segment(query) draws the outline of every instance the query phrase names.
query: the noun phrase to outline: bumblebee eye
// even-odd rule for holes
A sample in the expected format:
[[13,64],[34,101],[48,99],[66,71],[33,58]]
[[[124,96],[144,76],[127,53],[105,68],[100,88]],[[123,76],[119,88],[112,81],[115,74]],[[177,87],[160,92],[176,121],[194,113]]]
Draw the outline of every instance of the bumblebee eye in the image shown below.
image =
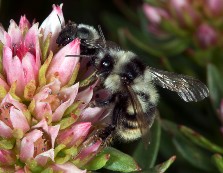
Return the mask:
[[103,61],[102,64],[103,67],[108,67],[112,64],[108,61]]
[[71,40],[70,37],[67,37],[65,41],[65,42],[69,42]]
[[111,69],[113,66],[113,61],[111,56],[109,55],[104,55],[106,56],[102,59],[100,64],[101,68],[106,69]]

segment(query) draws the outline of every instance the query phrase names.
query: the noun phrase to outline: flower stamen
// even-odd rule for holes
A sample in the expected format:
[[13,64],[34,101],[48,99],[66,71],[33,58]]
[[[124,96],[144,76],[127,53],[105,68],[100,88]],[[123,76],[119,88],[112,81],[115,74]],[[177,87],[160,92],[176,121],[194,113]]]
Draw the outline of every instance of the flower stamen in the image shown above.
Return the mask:
[[42,133],[42,137],[41,137],[37,140],[34,142],[34,157],[50,149],[51,147],[52,149],[51,143],[51,139],[49,135],[42,129],[38,129],[41,130],[43,134]]
[[8,126],[12,128],[12,124],[10,120],[10,110],[11,106],[14,106],[10,103],[5,103],[0,109],[0,120],[2,121]]

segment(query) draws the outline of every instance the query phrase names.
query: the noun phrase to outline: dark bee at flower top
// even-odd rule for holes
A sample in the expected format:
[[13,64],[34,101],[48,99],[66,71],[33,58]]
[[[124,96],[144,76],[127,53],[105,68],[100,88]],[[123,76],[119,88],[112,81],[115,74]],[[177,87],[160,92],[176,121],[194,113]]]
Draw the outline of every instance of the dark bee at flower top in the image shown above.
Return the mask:
[[65,46],[76,38],[79,38],[81,41],[81,54],[90,55],[94,54],[95,53],[95,49],[100,47],[103,46],[101,41],[96,44],[97,40],[101,40],[101,39],[99,32],[93,27],[89,25],[81,24],[76,24],[75,22],[69,21],[68,22],[65,26],[64,26],[59,34],[58,39],[57,37],[56,43],[60,46]]

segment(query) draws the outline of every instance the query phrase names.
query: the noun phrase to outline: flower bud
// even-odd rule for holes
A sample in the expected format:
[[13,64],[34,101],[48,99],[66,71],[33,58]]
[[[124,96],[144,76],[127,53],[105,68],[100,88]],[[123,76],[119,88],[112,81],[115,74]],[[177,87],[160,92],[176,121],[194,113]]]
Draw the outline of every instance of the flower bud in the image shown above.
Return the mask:
[[205,23],[201,24],[198,28],[198,29],[196,33],[197,38],[200,46],[205,49],[210,47],[214,45],[217,41],[217,33],[214,29],[214,28],[209,25]]

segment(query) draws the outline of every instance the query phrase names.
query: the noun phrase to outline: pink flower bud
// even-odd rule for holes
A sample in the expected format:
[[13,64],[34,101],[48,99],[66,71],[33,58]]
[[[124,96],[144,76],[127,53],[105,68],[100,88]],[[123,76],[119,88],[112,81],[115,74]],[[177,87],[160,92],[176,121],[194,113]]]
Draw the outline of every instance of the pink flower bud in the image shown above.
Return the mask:
[[78,162],[77,163],[80,167],[82,166],[91,160],[99,151],[102,141],[100,140],[96,141],[96,142],[81,149],[81,150],[78,155],[74,158],[74,162]]
[[23,131],[23,133],[27,132],[30,128],[29,124],[24,114],[23,115],[23,111],[27,111],[26,106],[20,103],[11,97],[10,94],[7,94],[0,104],[0,115],[1,113],[0,120],[0,136],[3,137],[7,138],[12,137],[12,133],[14,129],[19,129]]
[[189,1],[191,0],[170,0],[168,5],[170,8],[170,12],[172,16],[172,18],[176,18],[177,19],[179,24],[182,28],[187,27],[192,27],[196,25],[200,20],[200,15],[199,15],[197,10],[193,7],[193,4]]
[[50,41],[50,44],[49,49],[53,51],[57,48],[56,42],[57,36],[58,38],[59,33],[61,30],[62,26],[64,26],[64,17],[62,12],[62,8],[63,4],[59,5],[61,6],[55,5],[53,5],[53,10],[49,16],[44,20],[40,27],[40,31],[42,28],[43,32],[44,41],[48,35],[48,34],[52,34]]
[[16,160],[16,155],[12,150],[8,150],[0,149],[0,165],[3,166],[3,165],[6,166],[11,166],[15,164]]
[[74,146],[77,147],[84,141],[87,136],[89,132],[91,127],[91,123],[89,122],[80,122],[82,123],[77,123],[75,124],[71,127],[67,129],[66,129],[60,133],[59,134],[57,140],[58,144],[59,143],[65,144],[68,147]]
[[223,0],[206,0],[206,5],[209,11],[214,15],[218,15],[222,14],[223,8]]
[[22,32],[22,33],[29,29],[31,26],[30,22],[28,21],[25,15],[23,16],[21,16],[19,23],[19,27]]
[[53,171],[57,172],[72,173],[70,172],[75,173],[86,173],[86,170],[81,170],[77,168],[74,164],[67,162],[69,163],[61,164],[56,164],[52,165],[52,167]]
[[201,47],[204,48],[204,49],[214,45],[217,41],[217,33],[214,29],[214,28],[209,25],[204,23],[199,26],[197,31],[196,34],[198,41]]
[[59,79],[62,85],[63,86],[67,84],[71,78],[72,75],[76,66],[79,61],[79,57],[68,57],[65,55],[79,55],[80,53],[80,40],[78,39],[76,39],[61,49],[54,57],[51,62],[48,70],[46,76],[49,82],[50,81],[51,81],[55,79],[55,78]]
[[151,23],[158,24],[161,22],[162,18],[168,18],[168,16],[167,12],[163,9],[156,7],[150,5],[146,3],[144,3],[143,6],[143,10],[146,16],[149,20]]
[[42,166],[46,164],[49,158],[53,161],[54,161],[54,148],[55,140],[58,134],[59,129],[59,125],[53,126],[48,126],[45,120],[42,120],[36,125],[32,127],[32,131],[31,131],[25,135],[21,142],[20,154],[20,158],[22,162],[26,162],[28,159],[32,159],[32,158],[36,160],[38,164]]
[[58,121],[62,118],[63,115],[66,110],[74,101],[77,95],[78,91],[79,84],[78,83],[66,88],[61,88],[61,84],[59,80],[57,79],[45,86],[34,96],[35,104],[34,111],[33,113],[36,118],[36,119],[41,120],[47,118],[48,115],[52,116],[52,120],[53,122]]

